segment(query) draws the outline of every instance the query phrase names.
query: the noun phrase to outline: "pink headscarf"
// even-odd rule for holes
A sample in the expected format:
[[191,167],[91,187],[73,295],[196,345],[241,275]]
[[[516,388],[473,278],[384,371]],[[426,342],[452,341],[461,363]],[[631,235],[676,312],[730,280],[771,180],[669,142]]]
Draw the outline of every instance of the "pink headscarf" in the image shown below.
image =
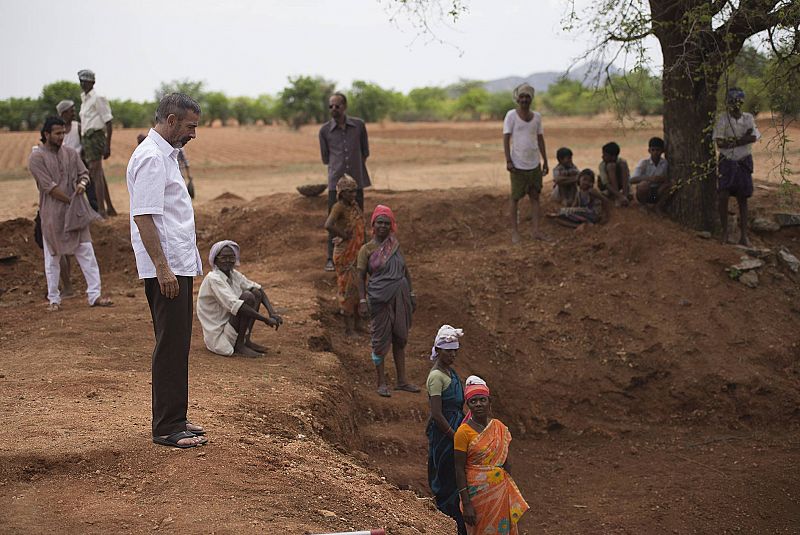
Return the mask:
[[[385,216],[389,218],[391,222],[391,233],[396,233],[397,229],[397,225],[395,217],[391,209],[387,206],[378,204],[375,208],[371,217],[371,224],[373,227],[377,217],[381,216]],[[374,228],[373,233],[374,235]]]
[[476,396],[483,396],[490,397],[490,392],[488,386],[484,380],[477,376],[471,374],[465,382],[465,402]]

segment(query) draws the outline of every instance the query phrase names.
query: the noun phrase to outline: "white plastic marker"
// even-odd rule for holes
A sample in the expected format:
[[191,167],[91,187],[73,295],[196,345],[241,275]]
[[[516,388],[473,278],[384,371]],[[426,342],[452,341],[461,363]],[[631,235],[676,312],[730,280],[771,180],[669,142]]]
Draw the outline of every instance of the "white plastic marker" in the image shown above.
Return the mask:
[[385,529],[381,528],[379,529],[364,531],[339,532],[333,533],[328,533],[316,534],[319,535],[386,535]]

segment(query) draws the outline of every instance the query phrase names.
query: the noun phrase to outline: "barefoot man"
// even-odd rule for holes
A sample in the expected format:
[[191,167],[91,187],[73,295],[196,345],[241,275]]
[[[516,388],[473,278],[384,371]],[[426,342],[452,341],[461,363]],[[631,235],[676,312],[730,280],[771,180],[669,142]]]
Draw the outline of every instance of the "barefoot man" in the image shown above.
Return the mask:
[[719,164],[718,192],[719,212],[722,231],[722,243],[727,243],[729,235],[728,226],[728,202],[731,195],[737,199],[739,210],[740,235],[739,244],[748,246],[750,242],[747,237],[748,199],[753,194],[753,185],[752,174],[753,170],[752,145],[761,137],[752,114],[742,112],[742,106],[745,96],[744,91],[738,88],[730,88],[726,96],[726,112],[721,114],[717,121],[713,134],[719,153]]
[[202,263],[196,244],[195,224],[192,203],[178,165],[177,151],[195,137],[201,110],[197,102],[183,94],[173,93],[162,97],[156,112],[156,126],[150,130],[146,139],[133,152],[127,168],[127,185],[130,197],[131,237],[139,278],[144,280],[144,287],[154,326],[156,342],[152,358],[152,437],[153,443],[181,448],[190,448],[206,443],[205,430],[187,420],[188,396],[188,358],[192,334],[193,277],[202,275]]
[[[240,266],[240,249],[238,244],[230,239],[216,242],[211,248],[208,259],[212,269],[203,280],[198,295],[197,312],[203,331],[204,342],[210,351],[223,356],[237,354],[247,357],[262,357],[267,348],[257,344],[250,339],[256,319],[276,329],[283,323],[282,317],[276,314],[262,286],[250,280],[234,267]],[[261,305],[265,306],[268,316],[263,315],[258,311]]]
[[107,100],[94,91],[95,73],[87,68],[78,72],[79,81],[83,92],[81,96],[82,103],[80,111],[83,153],[95,190],[98,213],[102,216],[113,216],[117,214],[112,204],[103,168],[102,161],[109,158],[111,153],[112,122],[113,116]]
[[518,228],[518,203],[524,196],[529,195],[532,209],[532,224],[531,231],[533,239],[542,239],[539,229],[539,196],[542,189],[542,177],[549,172],[541,115],[531,109],[535,89],[525,82],[513,90],[513,97],[517,105],[516,109],[509,110],[505,117],[503,128],[503,141],[507,167],[511,180],[511,191],[510,210],[512,234],[512,243],[518,243],[520,239]]

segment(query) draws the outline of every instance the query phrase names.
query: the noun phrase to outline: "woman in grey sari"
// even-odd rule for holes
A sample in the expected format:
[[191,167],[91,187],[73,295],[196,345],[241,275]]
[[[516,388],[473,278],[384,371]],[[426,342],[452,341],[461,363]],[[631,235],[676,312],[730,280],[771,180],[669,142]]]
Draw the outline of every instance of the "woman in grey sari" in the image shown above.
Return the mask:
[[416,308],[416,298],[412,288],[410,275],[396,237],[396,220],[390,208],[379,204],[373,212],[371,219],[373,238],[363,246],[359,252],[357,263],[357,282],[359,294],[359,312],[364,318],[369,314],[372,351],[371,356],[377,372],[377,391],[380,396],[390,397],[391,393],[387,385],[383,361],[391,348],[397,372],[397,383],[394,389],[410,392],[420,392],[420,387],[408,382],[405,371],[405,349],[412,320],[412,315]]

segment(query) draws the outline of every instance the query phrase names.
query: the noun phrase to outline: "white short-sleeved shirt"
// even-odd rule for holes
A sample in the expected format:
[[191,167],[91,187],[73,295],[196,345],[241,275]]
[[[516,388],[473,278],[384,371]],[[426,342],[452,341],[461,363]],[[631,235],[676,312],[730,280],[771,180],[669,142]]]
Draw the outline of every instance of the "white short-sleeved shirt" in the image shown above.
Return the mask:
[[[718,118],[713,133],[714,139],[741,138],[750,128],[758,141],[761,137],[752,114],[744,113],[737,120],[727,112],[723,112]],[[719,153],[725,158],[733,160],[741,160],[752,153],[752,144],[745,145],[732,148],[718,148]]]
[[177,159],[178,149],[173,147],[152,128],[147,136],[132,154],[127,169],[127,185],[130,197],[131,242],[136,258],[137,268],[140,279],[156,277],[156,269],[144,246],[137,226],[133,218],[138,215],[152,215],[168,265],[176,276],[192,276],[202,275],[202,261],[196,245],[195,224],[192,203],[184,180],[180,172]]
[[633,174],[632,178],[643,178],[657,176],[667,176],[668,170],[668,164],[666,159],[662,157],[656,165],[652,160],[652,158],[647,158],[640,161]]
[[538,145],[538,135],[543,135],[542,117],[538,112],[533,111],[533,118],[529,121],[525,121],[519,117],[516,109],[512,109],[505,116],[503,128],[503,134],[511,134],[511,159],[516,169],[527,170],[535,169],[540,163],[540,153]]
[[93,88],[89,93],[81,93],[82,104],[80,109],[81,127],[81,133],[84,134],[91,130],[104,130],[107,122],[111,121],[113,118],[109,104],[105,97],[97,95]]
[[230,277],[216,267],[205,276],[200,287],[197,300],[197,315],[203,330],[204,341],[208,349],[215,353],[228,356],[233,353],[233,344],[231,337],[235,341],[236,335],[235,331],[229,323],[230,318],[238,313],[244,301],[240,297],[243,291],[262,286],[248,279],[236,269],[232,270]]
[[65,134],[63,141],[63,145],[71,148],[80,154],[81,150],[81,140],[79,132],[80,127],[80,123],[76,121],[72,121],[70,131]]

